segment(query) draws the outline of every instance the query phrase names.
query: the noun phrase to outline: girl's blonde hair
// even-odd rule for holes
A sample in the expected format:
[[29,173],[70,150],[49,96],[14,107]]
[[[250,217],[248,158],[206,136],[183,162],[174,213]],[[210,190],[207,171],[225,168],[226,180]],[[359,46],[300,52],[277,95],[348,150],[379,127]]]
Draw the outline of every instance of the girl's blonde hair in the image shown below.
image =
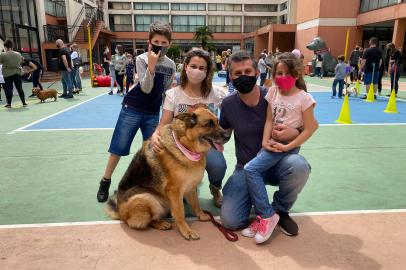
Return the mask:
[[303,90],[307,93],[307,87],[303,77],[304,70],[303,69],[303,65],[300,60],[293,53],[289,52],[284,52],[286,53],[282,53],[277,56],[274,62],[272,73],[273,78],[275,78],[276,74],[277,64],[281,63],[287,66],[290,75],[297,77],[296,83],[296,87]]

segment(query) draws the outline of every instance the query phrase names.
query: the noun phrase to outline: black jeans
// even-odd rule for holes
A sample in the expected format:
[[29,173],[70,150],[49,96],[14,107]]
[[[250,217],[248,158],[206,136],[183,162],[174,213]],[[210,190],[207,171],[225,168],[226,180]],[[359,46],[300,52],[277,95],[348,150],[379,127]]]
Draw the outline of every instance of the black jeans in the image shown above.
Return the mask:
[[115,72],[116,76],[116,81],[119,86],[121,92],[125,91],[124,90],[123,80],[124,78],[124,74],[119,74],[119,71],[116,70]]
[[354,71],[350,73],[350,79],[352,83],[353,81],[358,79],[359,73],[359,68],[358,64],[351,64],[351,67],[355,68],[354,69]]
[[378,78],[378,93],[381,93],[382,89],[382,78],[385,72],[386,71],[381,70],[379,73]]
[[390,73],[391,84],[391,88],[390,90],[391,92],[394,88],[395,89],[395,93],[397,96],[399,86],[398,83],[400,75],[400,73],[394,73],[392,70]]
[[34,88],[38,88],[42,90],[43,90],[43,86],[41,85],[40,80],[42,72],[43,71],[38,69],[34,71],[32,75],[32,80],[33,86]]
[[124,92],[128,93],[130,85],[133,84],[134,84],[133,77],[128,77],[127,75],[126,80],[126,91]]
[[109,63],[105,62],[104,61],[103,66],[104,70],[106,75],[108,76],[110,74],[109,67]]
[[18,92],[20,98],[23,104],[25,104],[25,95],[22,86],[22,79],[21,75],[17,74],[15,74],[13,75],[8,77],[4,77],[5,83],[6,88],[5,91],[7,102],[8,105],[11,105],[13,94],[13,86],[14,84]]

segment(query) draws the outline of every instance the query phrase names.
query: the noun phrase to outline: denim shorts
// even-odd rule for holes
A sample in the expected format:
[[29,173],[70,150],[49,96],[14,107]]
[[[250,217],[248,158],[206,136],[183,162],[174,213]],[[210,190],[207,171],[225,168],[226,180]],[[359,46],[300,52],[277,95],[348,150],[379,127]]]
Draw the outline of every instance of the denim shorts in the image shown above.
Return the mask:
[[[372,80],[372,72],[370,73],[365,73],[364,76],[364,84],[367,85],[371,84]],[[374,72],[373,83],[374,85],[378,84],[379,71],[375,71],[377,72]]]
[[141,129],[142,135],[144,141],[150,138],[157,126],[159,122],[159,113],[153,114],[149,114],[137,111],[127,105],[123,105],[116,124],[113,134],[108,152],[120,156],[125,156],[129,155],[132,142],[139,128]]

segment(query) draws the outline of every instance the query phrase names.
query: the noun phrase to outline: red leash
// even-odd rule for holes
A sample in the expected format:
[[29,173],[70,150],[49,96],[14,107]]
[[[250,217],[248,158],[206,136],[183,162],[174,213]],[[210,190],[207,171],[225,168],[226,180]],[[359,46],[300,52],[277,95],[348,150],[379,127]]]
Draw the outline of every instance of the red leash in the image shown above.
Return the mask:
[[226,239],[232,242],[238,241],[238,235],[235,233],[229,230],[222,226],[222,224],[216,221],[214,217],[211,212],[204,210],[203,211],[203,212],[209,215],[212,223],[222,232]]

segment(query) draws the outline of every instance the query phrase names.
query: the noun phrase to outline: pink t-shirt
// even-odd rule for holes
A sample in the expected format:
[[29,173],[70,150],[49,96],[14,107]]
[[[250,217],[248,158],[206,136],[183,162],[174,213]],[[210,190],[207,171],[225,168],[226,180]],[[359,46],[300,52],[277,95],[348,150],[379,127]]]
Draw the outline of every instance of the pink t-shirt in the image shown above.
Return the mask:
[[303,112],[313,105],[314,107],[316,103],[313,97],[308,93],[304,91],[300,91],[292,96],[286,96],[279,93],[279,88],[276,86],[269,88],[267,95],[266,94],[265,98],[272,107],[273,117],[273,124],[284,124],[292,128],[303,128]]

